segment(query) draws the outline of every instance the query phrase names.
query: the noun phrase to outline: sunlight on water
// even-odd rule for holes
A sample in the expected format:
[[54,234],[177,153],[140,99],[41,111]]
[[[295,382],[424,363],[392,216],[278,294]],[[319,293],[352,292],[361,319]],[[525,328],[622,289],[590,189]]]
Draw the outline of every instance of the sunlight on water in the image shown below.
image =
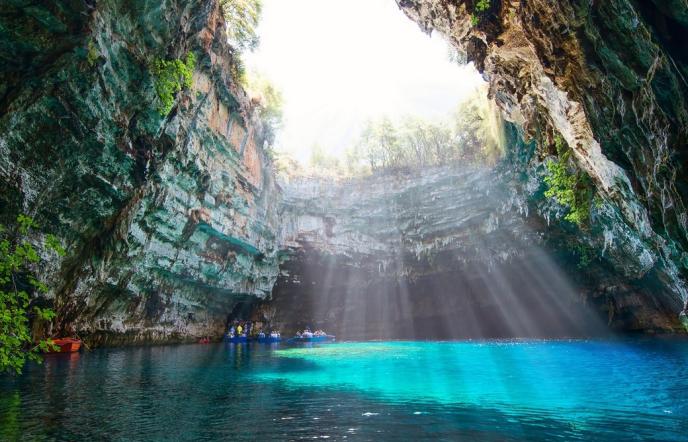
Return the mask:
[[325,344],[320,346],[291,348],[278,345],[195,345],[98,350],[82,354],[49,356],[42,366],[30,365],[22,378],[0,377],[0,440],[285,440],[322,438],[364,440],[630,440],[684,440],[688,430],[688,341],[655,339],[647,341],[374,342]]
[[[644,420],[675,426],[688,417],[687,400],[676,396],[676,379],[687,374],[685,349],[676,354],[671,346],[655,349],[643,346],[603,341],[544,341],[514,342],[424,342],[348,343],[309,348],[286,349],[275,352],[281,358],[297,359],[303,362],[289,370],[270,370],[253,373],[256,378],[264,380],[282,380],[294,386],[323,387],[364,392],[373,397],[403,403],[423,403],[470,406],[495,409],[515,416],[538,415],[566,421],[580,430],[590,422],[616,418],[631,418],[638,423]],[[669,382],[661,382],[668,367],[675,367]],[[688,393],[685,382],[681,382],[681,391]]]

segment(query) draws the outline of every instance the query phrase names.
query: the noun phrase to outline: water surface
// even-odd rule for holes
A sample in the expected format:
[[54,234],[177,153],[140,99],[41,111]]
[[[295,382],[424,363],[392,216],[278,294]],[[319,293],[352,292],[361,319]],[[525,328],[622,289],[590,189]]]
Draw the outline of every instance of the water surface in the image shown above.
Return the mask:
[[321,438],[339,440],[553,440],[684,440],[688,430],[688,342],[679,340],[618,341],[404,342],[340,343],[298,348],[275,345],[191,345],[98,350],[84,354],[48,356],[43,366],[30,365],[21,378],[0,377],[0,440],[280,440]]

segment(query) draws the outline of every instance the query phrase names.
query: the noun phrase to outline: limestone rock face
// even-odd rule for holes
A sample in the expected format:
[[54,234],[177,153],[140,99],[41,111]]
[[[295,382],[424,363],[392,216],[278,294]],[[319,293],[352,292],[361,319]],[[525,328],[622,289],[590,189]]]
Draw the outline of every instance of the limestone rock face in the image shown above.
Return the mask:
[[[234,62],[217,1],[59,1],[39,3],[17,0],[4,3],[0,23],[3,44],[0,48],[0,177],[3,222],[21,212],[34,216],[44,232],[60,237],[69,252],[64,261],[50,257],[51,266],[41,273],[52,289],[48,295],[63,322],[58,327],[74,331],[96,343],[168,341],[221,332],[227,313],[241,297],[264,297],[270,293],[278,271],[275,209],[280,196],[263,149],[263,132],[242,89],[231,78]],[[161,117],[151,67],[155,60],[183,58],[191,51],[197,59],[191,87],[178,93],[170,114]]]
[[505,337],[594,335],[604,328],[597,311],[584,307],[579,285],[564,272],[567,263],[552,258],[544,233],[547,229],[538,216],[530,216],[527,198],[511,190],[508,170],[469,167],[458,165],[335,182],[321,179],[303,179],[284,184],[283,221],[283,239],[290,252],[274,290],[272,300],[259,309],[255,320],[266,320],[288,333],[307,326],[323,328],[347,339]]
[[604,250],[604,260],[631,281],[651,281],[648,304],[662,304],[684,319],[687,298],[688,236],[686,153],[688,145],[688,57],[684,37],[688,35],[687,4],[684,0],[654,0],[650,1],[612,0],[586,2],[537,0],[490,0],[488,10],[480,11],[475,1],[421,0],[397,0],[399,7],[426,32],[438,31],[473,62],[490,84],[490,93],[509,120],[523,127],[527,135],[535,137],[550,130],[560,133],[572,149],[578,166],[589,173],[603,201],[594,215],[591,231],[580,235],[597,250]]
[[[490,84],[490,93],[513,125],[505,165],[495,170],[445,168],[370,177],[350,182],[295,181],[280,190],[263,147],[266,135],[244,91],[231,76],[239,68],[226,38],[218,0],[57,0],[49,2],[7,0],[0,11],[0,223],[10,224],[19,212],[33,217],[41,227],[33,240],[41,245],[41,234],[55,234],[69,251],[64,259],[42,250],[47,266],[36,270],[52,290],[38,302],[53,306],[61,318],[54,333],[76,333],[96,344],[184,340],[209,334],[219,336],[228,314],[273,294],[260,310],[287,326],[303,326],[297,318],[313,317],[351,337],[565,335],[596,330],[596,316],[580,306],[585,303],[602,315],[602,322],[622,330],[679,331],[687,297],[688,229],[686,182],[688,61],[686,0],[606,1],[490,0],[488,10],[476,11],[477,1],[397,0],[400,8],[426,31],[439,30],[479,68]],[[552,152],[544,149],[556,131],[569,143],[579,167],[590,175],[600,196],[586,229],[563,222],[565,210],[543,196],[543,165]],[[157,60],[183,59],[191,52],[196,58],[191,85],[176,93],[170,112],[162,116],[152,68]]]
[[[652,261],[649,257],[635,256],[630,260],[618,250],[632,250],[638,242],[638,235],[622,222],[610,222],[616,212],[609,202],[601,201],[593,207],[591,225],[584,228],[560,220],[567,209],[545,196],[547,168],[533,154],[537,144],[524,141],[516,125],[506,124],[507,151],[504,160],[494,169],[460,164],[418,170],[390,172],[367,177],[344,180],[305,178],[283,183],[281,242],[287,252],[271,301],[264,302],[253,317],[289,332],[308,326],[320,326],[347,338],[450,338],[580,336],[613,330],[651,333],[684,332],[670,290],[658,276],[661,272],[631,267],[631,263]],[[646,272],[643,277],[635,277],[633,272]],[[627,261],[620,272],[619,261]]]

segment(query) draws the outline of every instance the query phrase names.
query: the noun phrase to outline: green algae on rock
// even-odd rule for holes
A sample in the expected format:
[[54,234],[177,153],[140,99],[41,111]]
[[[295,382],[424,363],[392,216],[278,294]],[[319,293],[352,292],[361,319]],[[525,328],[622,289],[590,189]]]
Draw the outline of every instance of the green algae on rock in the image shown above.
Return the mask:
[[[165,60],[161,59],[154,60],[151,68],[151,72],[154,77],[155,88],[159,101],[158,110],[162,116],[166,116],[172,108],[174,101],[175,94],[179,92],[183,89],[189,89],[192,85],[192,78],[196,63],[196,60],[193,52],[189,52],[184,59]],[[89,59],[91,54],[89,50]]]
[[[74,254],[66,259],[54,259],[41,275],[51,290],[47,295],[61,318],[57,328],[72,328],[95,343],[184,340],[197,335],[220,334],[227,310],[243,296],[267,297],[277,273],[275,200],[279,197],[263,147],[264,131],[245,94],[229,74],[234,54],[225,41],[224,22],[218,2],[182,1],[125,3],[110,1],[96,3],[60,1],[40,6],[17,1],[8,6],[13,14],[2,15],[3,42],[0,57],[17,61],[0,70],[0,160],[3,218],[23,210],[64,239]],[[175,72],[166,82],[179,81],[175,109],[162,121],[156,109],[159,90],[149,68],[162,59],[172,61]]]
[[[688,269],[683,263],[688,253],[688,236],[685,155],[688,138],[688,58],[682,41],[688,32],[685,14],[688,5],[685,1],[655,0],[648,2],[617,0],[590,2],[530,0],[526,1],[495,1],[476,27],[471,24],[472,1],[420,0],[397,0],[399,7],[425,31],[436,30],[443,34],[473,62],[490,84],[490,93],[509,120],[524,128],[526,136],[534,138],[547,131],[559,133],[570,147],[577,166],[589,175],[601,199],[600,207],[592,211],[592,229],[579,239],[601,252],[604,261],[629,280],[643,283],[647,288],[631,302],[636,305],[649,305],[674,312],[676,326],[686,310]],[[610,309],[630,303],[611,297]]]
[[[13,0],[0,15],[0,200],[0,223],[27,212],[67,244],[71,255],[49,259],[40,277],[51,290],[44,298],[59,312],[58,330],[74,330],[93,343],[170,342],[221,332],[228,314],[239,304],[279,295],[291,272],[305,264],[323,265],[322,255],[345,257],[343,269],[353,263],[375,278],[424,280],[456,270],[458,263],[437,258],[454,253],[464,260],[458,264],[504,265],[523,255],[515,244],[532,243],[560,255],[579,282],[580,297],[600,308],[612,328],[639,331],[681,331],[686,322],[688,255],[685,172],[688,132],[687,94],[688,60],[682,38],[688,25],[685,0],[611,0],[603,2],[397,0],[402,10],[426,30],[438,29],[472,61],[490,83],[490,93],[509,120],[509,146],[503,166],[482,188],[470,189],[471,182],[483,184],[486,175],[440,170],[404,181],[389,176],[371,179],[382,189],[392,181],[397,187],[387,194],[355,183],[323,189],[330,183],[291,185],[284,196],[275,180],[266,146],[272,137],[239,82],[240,62],[228,42],[220,1],[56,1],[43,4]],[[572,151],[562,187],[547,195],[547,167],[555,134],[560,134]],[[341,207],[331,207],[332,193],[358,191],[365,197],[353,202],[344,194]],[[509,196],[503,206],[484,193],[496,186]],[[556,197],[574,188],[592,194],[579,196]],[[313,249],[320,254],[312,261],[303,261]]]

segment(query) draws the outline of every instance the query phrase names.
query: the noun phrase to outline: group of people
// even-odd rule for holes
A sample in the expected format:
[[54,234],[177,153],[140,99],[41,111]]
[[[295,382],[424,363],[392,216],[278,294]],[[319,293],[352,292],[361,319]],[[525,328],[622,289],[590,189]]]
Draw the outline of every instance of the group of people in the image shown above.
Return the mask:
[[228,335],[230,338],[237,337],[246,337],[250,335],[251,325],[252,325],[250,321],[246,322],[236,322],[231,325],[228,331]]
[[311,331],[310,327],[306,327],[303,331],[304,332],[298,331],[297,330],[296,337],[299,338],[311,338],[316,337],[327,336],[327,335],[324,331],[319,329],[314,332]]
[[[251,332],[254,327],[253,337],[264,338],[268,337],[273,338],[281,338],[281,333],[277,330],[272,330],[268,333],[263,328],[262,323],[256,323],[255,328],[251,321],[240,321],[234,320],[230,325],[227,335],[230,338],[240,337],[245,338],[252,337]],[[297,331],[295,335],[296,338],[303,338],[326,337],[328,336],[325,331],[319,329],[312,331],[310,327],[306,327],[303,331]]]
[[[251,332],[253,325],[251,321],[240,322],[235,320],[231,325],[228,331],[228,337],[232,338],[237,337],[247,337],[251,336]],[[260,323],[258,323],[259,332],[256,334],[260,338],[266,338],[266,333],[260,328],[262,328]],[[269,337],[273,338],[277,338],[281,337],[279,331],[273,330],[269,333]]]

